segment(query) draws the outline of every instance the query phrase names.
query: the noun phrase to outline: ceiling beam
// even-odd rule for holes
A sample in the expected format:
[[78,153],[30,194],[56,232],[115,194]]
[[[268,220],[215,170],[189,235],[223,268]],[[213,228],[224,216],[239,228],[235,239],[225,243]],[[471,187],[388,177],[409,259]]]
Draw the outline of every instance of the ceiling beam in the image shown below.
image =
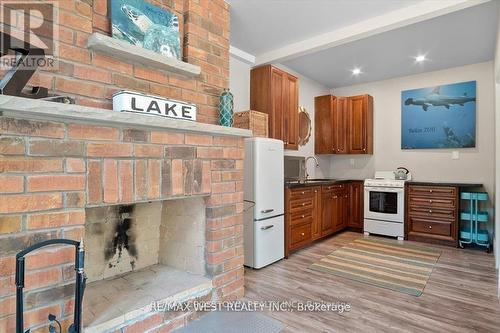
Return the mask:
[[344,44],[381,33],[399,28],[447,14],[460,10],[485,3],[491,0],[443,0],[439,1],[431,0],[427,0],[407,7],[403,8],[350,25],[336,30],[321,34],[314,37],[290,44],[274,50],[260,54],[255,57],[255,64],[260,65],[270,63],[277,63]]
[[240,60],[248,64],[253,66],[254,65],[256,60],[255,56],[252,55],[240,49],[233,46],[230,46],[230,50],[229,51],[231,56]]

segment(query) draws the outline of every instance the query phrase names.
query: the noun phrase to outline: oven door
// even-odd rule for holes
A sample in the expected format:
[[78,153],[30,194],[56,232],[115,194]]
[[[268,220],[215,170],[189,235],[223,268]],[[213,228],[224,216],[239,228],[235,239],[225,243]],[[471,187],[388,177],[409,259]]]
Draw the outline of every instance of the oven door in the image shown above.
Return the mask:
[[372,219],[391,222],[404,223],[404,188],[367,187],[365,187],[364,194],[364,219]]

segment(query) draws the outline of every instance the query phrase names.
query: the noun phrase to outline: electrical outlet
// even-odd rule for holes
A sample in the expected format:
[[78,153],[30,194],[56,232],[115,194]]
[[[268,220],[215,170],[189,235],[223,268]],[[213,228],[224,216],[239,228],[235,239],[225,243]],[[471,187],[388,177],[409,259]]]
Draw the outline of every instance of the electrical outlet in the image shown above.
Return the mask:
[[355,161],[352,157],[349,161],[351,167],[354,167],[355,165]]
[[450,157],[454,160],[458,160],[459,158],[459,151],[455,150],[453,151],[452,152],[452,157]]

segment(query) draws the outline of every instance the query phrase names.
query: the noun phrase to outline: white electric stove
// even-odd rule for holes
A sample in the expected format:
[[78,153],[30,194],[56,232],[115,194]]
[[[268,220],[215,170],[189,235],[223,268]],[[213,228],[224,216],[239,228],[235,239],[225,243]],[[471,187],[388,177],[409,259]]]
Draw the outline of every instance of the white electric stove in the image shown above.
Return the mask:
[[365,235],[374,234],[397,237],[399,241],[404,239],[404,223],[405,181],[411,179],[411,175],[409,172],[406,180],[396,180],[393,171],[377,171],[374,179],[366,179],[364,183],[364,231]]

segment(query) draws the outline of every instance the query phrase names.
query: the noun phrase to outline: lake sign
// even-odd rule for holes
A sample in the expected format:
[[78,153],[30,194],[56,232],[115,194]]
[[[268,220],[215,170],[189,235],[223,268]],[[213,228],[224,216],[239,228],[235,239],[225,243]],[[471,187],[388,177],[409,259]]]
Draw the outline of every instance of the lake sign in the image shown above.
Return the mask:
[[113,95],[113,110],[121,112],[129,112],[157,116],[195,121],[196,121],[197,107],[195,104],[149,95],[134,92],[124,91],[119,91]]

